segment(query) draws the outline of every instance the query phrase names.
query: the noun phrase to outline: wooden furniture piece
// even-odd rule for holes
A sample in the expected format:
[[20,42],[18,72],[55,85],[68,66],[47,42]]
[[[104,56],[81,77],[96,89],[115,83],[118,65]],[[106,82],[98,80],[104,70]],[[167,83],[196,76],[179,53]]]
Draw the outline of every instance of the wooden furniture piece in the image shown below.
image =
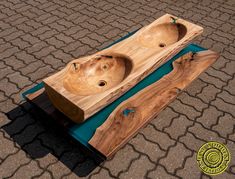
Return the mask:
[[[87,120],[80,124],[75,124],[66,116],[56,109],[48,98],[43,85],[41,84],[23,94],[26,99],[41,109],[52,118],[59,122],[68,132],[73,138],[82,144],[88,149],[101,154],[106,158],[110,158],[116,152],[133,136],[143,127],[155,117],[185,88],[213,63],[214,63],[219,56],[216,52],[204,49],[195,45],[189,45],[173,58],[152,73],[122,96],[94,115]],[[173,70],[171,65],[173,62]]]
[[179,19],[171,15],[166,14],[149,25],[141,29],[132,36],[108,48],[98,52],[92,55],[73,60],[61,71],[43,80],[46,91],[53,105],[72,120],[78,123],[82,122],[112,102],[123,94],[156,69],[166,62],[173,56],[186,46],[189,42],[203,31],[202,27],[196,25],[182,19]]
[[96,131],[94,135],[89,142],[92,146],[100,152],[107,157],[111,156],[119,149],[132,137],[143,127],[151,120],[157,116],[170,102],[174,100],[181,91],[185,88],[216,60],[218,58],[218,54],[209,50],[195,54],[191,53],[191,52],[181,57],[173,62],[173,71],[155,83],[151,85],[140,91],[136,94],[127,100],[123,102],[112,112],[108,118]]

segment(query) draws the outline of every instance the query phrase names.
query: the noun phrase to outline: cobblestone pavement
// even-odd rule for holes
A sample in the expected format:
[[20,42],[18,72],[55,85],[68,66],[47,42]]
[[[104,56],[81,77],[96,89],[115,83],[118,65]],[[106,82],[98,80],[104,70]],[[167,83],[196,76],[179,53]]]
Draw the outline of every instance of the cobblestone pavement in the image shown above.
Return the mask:
[[[234,37],[235,31],[234,0],[163,0],[159,1],[143,0],[122,0],[118,1],[112,0],[0,0],[0,115],[0,178],[75,178],[82,176],[93,178],[141,178],[145,177],[154,178],[212,178],[203,174],[198,168],[195,157],[199,147],[207,141],[217,141],[226,144],[230,150],[232,157],[229,167],[223,174],[213,178],[234,178],[235,172],[235,66],[235,48]],[[45,125],[33,107],[21,99],[20,94],[53,73],[64,67],[67,62],[74,58],[93,53],[129,32],[148,24],[165,13],[169,13],[189,20],[204,27],[205,31],[195,42],[205,47],[220,52],[221,56],[217,62],[204,73],[154,120],[136,136],[110,160],[103,163],[96,167],[96,163],[91,158],[72,143],[51,124]]]

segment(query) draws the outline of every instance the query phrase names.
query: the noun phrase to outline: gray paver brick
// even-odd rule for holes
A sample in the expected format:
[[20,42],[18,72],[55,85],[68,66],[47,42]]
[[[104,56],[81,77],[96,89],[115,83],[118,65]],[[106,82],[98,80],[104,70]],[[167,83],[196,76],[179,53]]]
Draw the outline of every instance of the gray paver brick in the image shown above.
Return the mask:
[[[23,166],[20,168],[19,169],[11,178],[13,179],[17,179],[22,178],[27,179],[27,178],[29,179],[33,177],[34,176],[40,175],[43,171],[43,170],[39,168],[36,161],[32,161],[27,165]],[[27,176],[25,175],[25,171],[27,171]]]
[[[42,61],[37,61],[33,62],[26,66],[20,69],[21,73],[25,75],[30,74],[28,73],[32,73],[38,69],[38,66],[40,66],[44,65]],[[31,76],[30,77],[31,79]]]
[[216,98],[216,100],[212,102],[212,106],[213,105],[217,106],[217,108],[225,112],[229,113],[233,116],[235,116],[235,105],[232,105],[223,101],[221,98]]
[[38,36],[37,35],[45,33],[47,31],[52,30],[50,28],[46,26],[41,26],[43,27],[38,28],[30,33],[34,36]]
[[195,151],[196,153],[199,149],[204,143],[205,142],[201,139],[196,138],[194,134],[193,133],[189,133],[189,132],[184,136],[180,137],[179,141],[185,144],[189,149]]
[[88,37],[84,37],[80,39],[82,43],[86,44],[92,47],[95,47],[101,45],[100,43],[95,40],[92,39]]
[[204,126],[208,128],[210,128],[217,123],[218,118],[221,116],[222,116],[223,113],[222,112],[217,110],[215,107],[211,106],[205,110],[202,116],[197,119],[197,121],[201,123]]
[[[193,123],[193,122],[188,120],[185,116],[180,116],[178,117],[173,119],[173,121],[170,126],[164,129],[164,131],[168,133],[172,138],[176,139],[185,134],[186,132],[187,127],[191,126]],[[177,130],[173,130],[175,129],[177,128]],[[182,125],[183,124],[185,125]]]
[[[199,169],[198,171],[198,167],[196,159],[195,161],[196,156],[195,152],[194,155],[186,160],[184,168],[178,171],[177,170],[177,175],[183,178],[200,178],[201,173]],[[191,172],[188,172],[189,171]]]
[[145,137],[151,141],[158,143],[163,149],[167,150],[168,147],[174,144],[174,141],[168,137],[168,135],[162,132],[156,131],[153,126],[149,125],[140,132],[143,133]]
[[211,76],[210,77],[207,73],[203,73],[199,78],[208,83],[210,83],[214,85],[218,88],[220,88],[224,86],[225,84],[226,86],[226,83],[215,77]]
[[19,150],[15,155],[11,155],[1,164],[0,171],[0,176],[5,177],[11,176],[20,165],[24,165],[28,163],[30,160],[30,159],[26,157],[26,153],[22,150]]
[[208,130],[202,127],[203,126],[199,124],[195,124],[194,126],[189,128],[189,131],[193,133],[197,138],[207,141],[215,141],[219,142],[224,143],[224,139],[220,138],[216,132]]
[[25,51],[20,51],[20,52],[16,54],[16,57],[21,60],[25,62],[23,63],[29,64],[36,60],[34,56],[30,54]]
[[65,166],[62,162],[58,161],[57,163],[53,164],[48,167],[49,170],[52,174],[54,178],[59,178],[66,174],[68,174],[72,171],[70,169]]
[[170,149],[168,154],[167,157],[160,160],[160,164],[166,166],[167,171],[173,173],[177,168],[182,166],[184,158],[191,155],[191,151],[185,148],[183,144],[177,143],[177,145],[175,147],[171,148]]
[[56,47],[57,48],[62,48],[60,47],[65,46],[65,44],[61,41],[55,38],[56,37],[52,37],[48,39],[45,40],[48,42],[48,43]]
[[184,92],[177,98],[180,99],[182,101],[183,101],[184,104],[194,107],[196,110],[201,111],[207,107],[208,105],[201,100],[193,96],[189,96],[189,94],[188,93],[184,93]]
[[[147,157],[142,155],[139,159],[133,162],[128,171],[127,171],[123,173],[121,173],[120,178],[124,178],[127,179],[132,177],[135,178],[144,178],[145,174],[147,170],[152,170],[150,169],[154,168],[154,164],[149,161]],[[141,164],[145,163],[144,164],[144,165]]]
[[42,179],[40,178],[47,179],[52,179],[51,174],[49,172],[45,171],[40,175],[36,176],[33,177],[35,178],[37,178]]
[[[133,150],[133,149],[130,145],[126,145],[121,149],[120,149],[114,157],[106,162],[104,164],[105,167],[110,168],[110,172],[115,176],[117,176],[119,173],[128,169],[128,167],[133,159],[136,158],[136,160],[139,156],[139,154]],[[114,165],[115,165],[115,167],[111,167]]]
[[40,59],[40,58],[45,57],[51,53],[52,52],[56,50],[55,47],[51,46],[48,46],[43,48],[39,51],[34,53],[35,56]]
[[222,93],[218,94],[218,96],[221,100],[222,99],[226,102],[231,104],[235,104],[235,96],[230,94],[228,94],[230,93],[226,91],[222,91]]
[[93,173],[95,174],[90,177],[93,179],[95,179],[99,177],[103,178],[107,178],[105,177],[109,176],[109,174],[107,170],[102,170],[97,173]]
[[217,88],[212,85],[210,85],[206,86],[205,88],[203,88],[202,92],[198,95],[196,96],[198,97],[203,101],[206,103],[208,103],[216,98],[216,94],[220,92],[220,89]]
[[59,67],[64,67],[65,64],[61,61],[63,60],[58,59],[51,55],[50,55],[46,56],[46,57],[42,59],[46,64],[50,64],[52,67],[57,69]]
[[[10,121],[6,115],[4,113],[0,112],[0,127],[4,126],[5,125],[10,122]],[[1,98],[2,93],[0,93],[0,96],[2,102],[2,96]],[[3,146],[4,146],[4,145],[3,144]]]
[[[0,78],[5,78],[5,75],[6,77],[9,73],[10,74],[14,72],[12,68],[13,67],[7,66],[5,66],[5,63],[2,69],[1,67],[0,74]],[[7,61],[7,59],[3,60],[6,61]]]
[[38,38],[42,39],[40,40],[45,40],[52,37],[57,34],[59,33],[54,29],[51,30],[48,30],[43,33],[42,32],[39,36],[38,34]]
[[79,39],[86,36],[86,35],[90,33],[90,31],[86,29],[79,31],[78,32],[71,35],[74,39]]
[[235,122],[234,118],[230,115],[228,114],[224,114],[226,115],[221,117],[220,116],[219,121],[217,125],[212,127],[213,130],[215,130],[221,135],[226,138],[227,136],[228,135],[233,133],[233,129],[234,129]]
[[22,88],[28,85],[32,84],[32,83],[29,79],[28,77],[24,76],[23,76],[18,72],[14,72],[16,73],[13,73],[7,76],[10,82],[15,83],[13,84],[18,84],[16,85],[20,88]]
[[[39,162],[39,166],[43,168],[49,167],[48,166],[53,164],[59,161],[58,160],[58,159],[54,157],[55,156],[50,153],[48,153],[48,154],[42,157],[37,159]],[[48,151],[50,150],[46,148],[43,150],[47,149]]]
[[10,82],[5,78],[1,80],[0,81],[0,89],[5,92],[6,95],[9,96],[14,93],[17,93],[18,89],[16,85],[15,84]]
[[178,100],[175,100],[174,102],[169,105],[170,106],[177,112],[182,114],[185,115],[192,120],[193,120],[197,117],[200,116],[200,112],[197,111],[191,106],[186,105],[182,103]]
[[[217,62],[187,88],[186,93],[184,93],[145,128],[111,159],[95,169],[90,174],[91,178],[110,178],[114,177],[127,178],[140,178],[146,176],[153,178],[209,178],[200,172],[196,164],[195,155],[201,145],[209,140],[215,140],[223,143],[226,141],[234,159],[234,152],[233,148],[235,139],[234,122],[234,98],[235,94],[234,65],[235,54],[234,49],[235,20],[234,15],[234,0],[223,1],[219,0],[214,1],[210,0],[198,1],[199,0],[175,1],[168,0],[162,1],[137,0],[133,1],[89,0],[32,0],[28,1],[14,0],[0,0],[0,51],[1,55],[0,68],[0,178],[12,175],[17,178],[33,177],[38,178],[76,178],[94,163],[63,137],[58,136],[52,129],[50,132],[37,122],[37,118],[28,115],[30,111],[35,109],[27,103],[23,103],[19,93],[33,86],[30,82],[40,82],[45,77],[63,68],[71,59],[93,53],[129,32],[140,28],[166,13],[172,13],[204,27],[204,34],[193,41],[207,48],[211,48],[219,52],[221,56]],[[235,177],[230,173],[235,174],[235,162],[231,159],[231,167],[229,171],[218,176],[225,178]],[[30,154],[26,157],[25,153],[17,147],[21,147]],[[16,146],[10,140],[11,133]],[[154,162],[162,157],[160,164]],[[9,119],[5,113],[9,115]]]
[[33,44],[33,45],[26,49],[27,52],[29,53],[33,53],[37,52],[43,48],[47,46],[48,46],[46,42],[42,41],[38,41],[38,42]]
[[[13,100],[11,99],[7,99],[7,100],[0,102],[1,109],[0,107],[1,112],[7,113],[8,111],[9,113],[9,109],[13,109],[17,107],[17,105],[13,103]],[[11,93],[10,95],[12,95]]]
[[67,53],[75,50],[79,47],[83,46],[83,44],[79,41],[75,41],[75,42],[70,43],[66,46],[62,48],[63,50],[63,51],[67,52]]
[[67,63],[73,59],[72,56],[66,53],[65,54],[62,50],[58,50],[52,53],[56,58],[60,59],[65,62]]
[[29,43],[30,42],[27,42],[19,38],[17,38],[11,41],[13,45],[19,47],[20,49],[24,49],[31,46]]
[[48,73],[53,73],[53,69],[49,66],[47,65],[38,69],[32,73],[31,72],[30,77],[32,81],[36,81],[40,79],[44,78],[50,74]]
[[30,20],[25,22],[27,25],[37,29],[43,26],[42,24],[36,21],[36,18],[35,20],[33,19]]
[[173,175],[169,175],[171,174],[167,173],[163,167],[159,165],[155,170],[149,172],[148,176],[152,178],[157,178],[155,177],[162,178],[175,179],[178,178]]
[[235,95],[235,80],[234,79],[230,81],[229,80],[228,86],[227,86],[224,88],[232,94]]
[[157,161],[159,158],[164,156],[165,154],[165,152],[164,151],[160,149],[158,145],[152,142],[146,141],[143,135],[138,135],[132,139],[129,143],[132,144],[137,151],[144,153],[149,156],[149,158],[153,161]]
[[229,60],[221,56],[220,56],[218,60],[213,64],[213,68],[214,67],[219,70],[220,69],[224,68],[229,61]]
[[9,48],[5,50],[5,51],[1,53],[1,57],[2,59],[7,58],[11,56],[16,54],[16,53],[20,51],[17,47],[11,47],[13,48]]
[[59,33],[61,34],[56,35],[57,38],[62,41],[66,43],[70,43],[74,41],[71,37],[68,36],[63,34],[64,33]]
[[173,119],[174,118],[180,115],[176,113],[170,108],[167,108],[159,114],[158,117],[151,121],[152,124],[158,129],[162,131],[163,129],[164,128],[168,126],[170,126],[170,124]]
[[11,154],[16,153],[19,149],[15,147],[14,142],[5,137],[2,130],[0,132],[1,139],[0,142],[1,145],[0,146],[1,151],[0,156],[1,159],[4,159]]

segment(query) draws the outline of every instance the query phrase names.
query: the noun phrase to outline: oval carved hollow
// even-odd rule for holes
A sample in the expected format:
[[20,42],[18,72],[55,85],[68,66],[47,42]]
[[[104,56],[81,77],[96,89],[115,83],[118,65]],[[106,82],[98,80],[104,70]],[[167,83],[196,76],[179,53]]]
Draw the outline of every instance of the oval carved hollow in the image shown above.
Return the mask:
[[[128,38],[117,43],[116,42],[109,47],[89,56],[81,57],[78,59],[71,61],[64,69],[49,77],[43,80],[48,87],[46,89],[47,93],[52,93],[47,96],[61,96],[61,97],[50,99],[55,106],[63,113],[75,122],[81,122],[87,119],[100,110],[115,100],[134,86],[151,73],[169,60],[169,57],[174,55],[181,50],[195,37],[202,33],[203,28],[184,20],[168,14],[166,14],[147,26],[143,28]],[[83,115],[78,114],[69,115],[75,111],[82,111]],[[69,106],[67,111],[64,106]]]
[[101,54],[93,57],[88,61],[82,64],[77,60],[73,61],[67,66],[67,70],[64,76],[63,82],[64,88],[70,92],[81,96],[85,96],[100,93],[105,91],[117,85],[123,81],[130,73],[132,68],[132,64],[131,59],[124,55],[119,54],[115,53],[111,53],[107,54]]
[[159,50],[174,43],[178,41],[184,37],[187,31],[186,27],[184,25],[177,23],[163,23],[149,28],[147,29],[140,35],[139,40],[142,45],[149,48],[159,48]]

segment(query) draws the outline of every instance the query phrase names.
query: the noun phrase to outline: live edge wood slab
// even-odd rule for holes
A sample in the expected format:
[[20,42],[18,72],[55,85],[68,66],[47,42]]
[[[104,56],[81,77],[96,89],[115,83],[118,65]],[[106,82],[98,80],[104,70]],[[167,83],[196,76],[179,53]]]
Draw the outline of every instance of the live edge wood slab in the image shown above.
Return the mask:
[[43,80],[45,84],[46,91],[50,99],[54,106],[76,123],[80,123],[87,119],[122,95],[144,78],[166,62],[188,44],[195,37],[202,33],[203,28],[184,20],[168,14],[166,14],[147,26],[142,28],[136,33],[130,37],[108,48],[98,52],[92,55],[73,60],[62,70],[55,74]]
[[[24,95],[26,99],[41,109],[65,127],[71,136],[91,150],[97,151],[107,158],[109,158],[133,137],[137,132],[154,118],[184,89],[204,71],[217,60],[219,56],[217,53],[210,50],[203,50],[195,45],[191,45],[186,48],[187,49],[183,56],[173,61],[173,69],[169,73],[158,80],[154,77],[158,81],[149,83],[151,85],[143,86],[142,89],[122,102],[115,104],[113,108],[110,109],[113,103],[108,106],[109,110],[103,111],[103,113],[97,114],[83,123],[77,124],[72,123],[67,117],[60,112],[52,105],[45,92],[43,85],[40,86],[39,89],[30,90]],[[169,63],[165,64],[163,69],[164,73],[170,67],[165,67]],[[155,70],[153,75],[159,75],[159,70]],[[141,83],[152,77],[148,76],[147,79],[142,80]],[[172,58],[169,62],[171,63]]]
[[111,156],[118,150],[132,137],[143,127],[151,120],[157,116],[172,100],[176,98],[178,94],[194,80],[218,58],[218,54],[209,50],[208,51],[200,52],[196,54],[191,53],[191,52],[181,57],[173,62],[173,71],[159,80],[155,83],[151,85],[140,91],[136,94],[127,100],[123,102],[115,109],[104,123],[98,128],[97,128],[95,133],[89,142],[93,147],[107,157]]

